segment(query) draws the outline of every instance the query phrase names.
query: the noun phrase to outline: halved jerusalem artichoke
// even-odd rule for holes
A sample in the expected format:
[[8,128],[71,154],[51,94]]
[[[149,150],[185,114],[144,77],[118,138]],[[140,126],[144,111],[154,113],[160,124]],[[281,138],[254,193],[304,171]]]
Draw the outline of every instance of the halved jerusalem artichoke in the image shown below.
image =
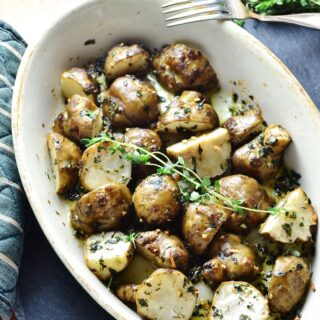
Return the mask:
[[81,155],[81,151],[79,147],[74,143],[60,134],[51,132],[47,137],[47,141],[52,168],[55,179],[56,193],[61,194],[65,193],[73,189],[77,182],[78,178],[79,166],[79,162]]
[[211,132],[196,137],[192,137],[189,139],[173,145],[167,148],[167,152],[169,156],[176,158],[179,156],[183,158],[187,167],[197,172],[197,173],[201,178],[205,176],[214,177],[221,175],[228,169],[228,162],[231,152],[231,146],[228,131],[222,128],[219,128]]
[[301,188],[297,188],[286,195],[284,199],[280,201],[276,207],[280,211],[278,214],[270,215],[264,223],[260,226],[259,233],[263,235],[266,235],[279,242],[286,243],[291,243],[297,241],[297,240],[305,242],[309,240],[312,236],[310,228],[317,224],[317,215],[309,199]]
[[233,234],[224,234],[212,242],[208,250],[208,256],[213,258],[204,264],[202,273],[205,279],[210,283],[214,285],[226,280],[246,279],[251,278],[255,275],[257,269],[254,252],[250,247],[242,243],[242,239],[238,236]]
[[158,269],[153,272],[149,278],[144,281],[142,285],[140,285],[135,295],[138,314],[145,318],[152,320],[174,320],[178,319],[183,320],[188,320],[192,315],[197,299],[197,291],[188,278],[182,273],[176,270],[168,269]]
[[81,139],[86,138],[92,138],[98,135],[101,131],[103,126],[102,115],[102,111],[89,99],[85,97],[78,95],[74,95],[68,100],[68,104],[65,112],[59,114],[55,120],[54,125],[54,131],[60,133],[64,135],[70,139],[76,142],[80,142]]
[[126,268],[132,259],[134,252],[133,244],[129,241],[125,241],[120,238],[125,235],[121,232],[115,232],[102,233],[93,235],[86,239],[84,246],[85,261],[89,269],[96,274],[98,278],[104,281],[110,277],[110,269],[119,272]]
[[140,80],[132,76],[127,75],[116,79],[109,88],[107,95],[107,100],[103,108],[105,115],[111,120],[112,124],[115,129],[124,129],[130,127],[147,127],[153,122],[157,120],[158,114],[158,97],[156,91],[150,82]]
[[207,320],[227,320],[244,319],[257,320],[267,320],[270,312],[267,299],[263,296],[261,292],[247,282],[237,281],[232,281],[228,282],[223,282],[216,290],[212,303],[212,307]]
[[75,203],[71,209],[71,223],[75,230],[87,234],[92,234],[96,232],[113,230],[121,228],[121,222],[126,215],[128,214],[131,200],[131,195],[129,190],[124,184],[110,183],[99,188],[84,195]]
[[129,183],[131,176],[131,169],[132,165],[130,161],[125,160],[121,152],[119,151],[113,152],[109,149],[113,143],[104,141],[93,145],[85,150],[80,161],[80,168],[79,177],[82,185],[86,190],[90,191],[94,190],[107,183],[121,183],[126,185]]
[[211,88],[216,88],[218,84],[217,76],[213,68],[207,58],[198,50],[181,43],[175,43],[168,46],[164,47],[160,53],[155,55],[152,62],[156,72],[157,77],[161,84],[166,87],[169,91],[180,92],[184,90],[193,89],[205,90]]
[[[220,184],[219,192],[226,197],[234,201],[241,201],[243,207],[265,210],[272,206],[273,202],[268,196],[266,192],[255,179],[242,175],[230,175],[219,180],[219,186]],[[237,233],[241,232],[246,233],[254,228],[266,218],[267,214],[266,212],[260,212],[245,210],[242,215],[235,211],[229,211],[229,215],[225,226],[230,230]]]
[[276,175],[282,166],[282,163],[284,152],[290,143],[291,142],[291,138],[289,134],[284,128],[279,125],[270,125],[257,137],[234,152],[232,159],[233,168],[235,172],[245,174],[253,177],[261,181],[265,181]]
[[136,245],[139,252],[154,264],[159,267],[169,268],[173,269],[177,269],[185,272],[188,266],[189,255],[182,241],[176,236],[164,231],[158,230],[154,231],[150,231],[144,232],[139,233],[136,239]]
[[254,137],[262,131],[264,127],[264,121],[261,115],[261,111],[256,109],[254,110],[250,110],[243,114],[234,116],[229,118],[225,121],[223,125],[228,131],[230,136],[230,140],[233,146],[237,146],[241,145],[249,140]]
[[212,286],[215,287],[219,284],[224,281],[229,280],[228,276],[226,263],[222,260],[218,258],[213,258],[208,261],[203,265],[202,272],[202,276],[205,281]]
[[271,308],[274,312],[278,312],[282,314],[286,314],[290,312],[302,298],[310,279],[310,270],[303,258],[292,256],[286,256],[284,257],[278,257],[276,261],[274,270],[271,278],[268,296]]
[[219,120],[215,111],[211,105],[205,102],[205,100],[202,94],[195,91],[184,91],[180,97],[172,101],[167,111],[160,116],[157,126],[157,131],[162,132],[176,133],[183,131],[198,132],[213,129],[219,125]]
[[62,73],[60,81],[61,85],[61,90],[64,97],[68,99],[74,95],[78,95],[86,97],[94,100],[93,94],[95,90],[95,85],[93,81],[89,77],[87,73],[84,69],[78,68],[72,68]]
[[154,175],[149,176],[138,185],[133,195],[133,202],[138,218],[145,223],[153,225],[160,225],[165,223],[169,223],[175,220],[181,209],[179,198],[180,192],[179,187],[175,180],[171,177],[154,174]]
[[126,131],[124,137],[125,142],[128,143],[133,144],[146,149],[152,152],[160,150],[162,142],[158,134],[154,131],[149,129],[137,128],[131,128],[127,130]]
[[104,70],[108,79],[113,79],[129,74],[144,73],[148,70],[149,66],[149,62],[150,58],[149,53],[140,46],[136,44],[129,46],[125,45],[122,43],[112,48],[108,53],[105,62]]
[[227,215],[223,210],[213,203],[209,205],[200,204],[196,203],[192,203],[187,206],[186,211],[183,218],[182,225],[182,233],[192,251],[196,254],[201,255],[205,250],[216,234],[226,219]]
[[[152,152],[160,151],[162,144],[161,138],[159,136],[155,131],[149,129],[139,128],[131,128],[126,130],[124,137],[125,142],[144,148]],[[138,181],[147,177],[151,175],[156,172],[155,167],[150,166],[143,164],[136,164],[132,173],[135,180]]]

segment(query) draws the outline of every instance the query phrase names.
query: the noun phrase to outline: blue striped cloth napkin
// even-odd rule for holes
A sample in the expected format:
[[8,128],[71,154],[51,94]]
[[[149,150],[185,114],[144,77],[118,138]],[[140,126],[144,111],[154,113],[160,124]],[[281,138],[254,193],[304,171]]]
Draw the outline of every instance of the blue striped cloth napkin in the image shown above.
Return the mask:
[[14,302],[16,286],[23,243],[24,210],[25,206],[25,200],[17,169],[12,145],[11,122],[11,104],[14,84],[17,72],[21,59],[26,47],[26,43],[23,40],[11,27],[0,21],[0,319],[5,320],[13,319],[13,310],[12,306]]

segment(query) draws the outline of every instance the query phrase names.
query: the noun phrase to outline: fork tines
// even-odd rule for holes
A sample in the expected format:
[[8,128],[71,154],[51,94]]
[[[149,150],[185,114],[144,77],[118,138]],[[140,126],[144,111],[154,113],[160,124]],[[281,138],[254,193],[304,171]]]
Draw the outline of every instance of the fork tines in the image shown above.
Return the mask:
[[169,2],[168,2],[163,5],[162,4],[162,8],[164,8],[170,6],[179,4],[183,3],[187,3],[191,1],[185,0],[174,0]]
[[[178,11],[187,9],[191,9],[196,7],[212,5],[216,4],[221,3],[224,1],[222,0],[211,0],[191,1],[186,1],[177,0],[164,4],[162,7],[164,8],[170,6],[175,6],[162,12],[164,13],[164,14]],[[183,4],[180,3],[185,3]]]
[[196,0],[192,1],[180,0],[175,0],[167,3],[162,6],[163,8],[172,7],[163,11],[164,14],[176,12],[180,11],[180,13],[170,16],[165,20],[168,21],[177,20],[166,25],[169,27],[173,26],[189,23],[208,20],[217,20],[230,19],[231,15],[225,3],[226,0]]
[[219,11],[220,12],[226,11],[226,9],[223,3],[215,5],[208,7],[191,10],[189,10],[186,12],[181,13],[171,16],[165,20],[168,21],[188,17],[205,13],[211,13]]

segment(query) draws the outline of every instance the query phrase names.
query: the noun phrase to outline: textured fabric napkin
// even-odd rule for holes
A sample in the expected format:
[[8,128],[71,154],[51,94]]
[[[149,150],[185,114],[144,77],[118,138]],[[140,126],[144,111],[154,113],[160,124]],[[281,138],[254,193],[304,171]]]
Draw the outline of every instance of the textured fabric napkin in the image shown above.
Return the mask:
[[12,305],[14,301],[15,293],[23,242],[23,232],[25,200],[17,169],[12,145],[11,122],[11,104],[14,84],[17,72],[21,59],[27,45],[20,36],[8,25],[0,21],[0,319],[7,320],[13,318],[13,310]]

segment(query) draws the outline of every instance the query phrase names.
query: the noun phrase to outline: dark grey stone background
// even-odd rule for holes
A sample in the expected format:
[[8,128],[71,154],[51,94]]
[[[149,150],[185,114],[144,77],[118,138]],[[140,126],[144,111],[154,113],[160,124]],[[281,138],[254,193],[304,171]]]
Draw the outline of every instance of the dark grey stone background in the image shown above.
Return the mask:
[[[92,299],[80,286],[63,265],[56,255],[43,234],[33,216],[29,215],[29,226],[26,233],[24,253],[22,260],[20,278],[18,285],[16,309],[18,320],[107,320],[112,318],[95,303]],[[260,40],[276,54],[288,67],[292,71],[308,92],[318,107],[320,106],[320,31],[313,30],[291,25],[258,23],[254,21],[248,21],[245,26],[247,30]]]

